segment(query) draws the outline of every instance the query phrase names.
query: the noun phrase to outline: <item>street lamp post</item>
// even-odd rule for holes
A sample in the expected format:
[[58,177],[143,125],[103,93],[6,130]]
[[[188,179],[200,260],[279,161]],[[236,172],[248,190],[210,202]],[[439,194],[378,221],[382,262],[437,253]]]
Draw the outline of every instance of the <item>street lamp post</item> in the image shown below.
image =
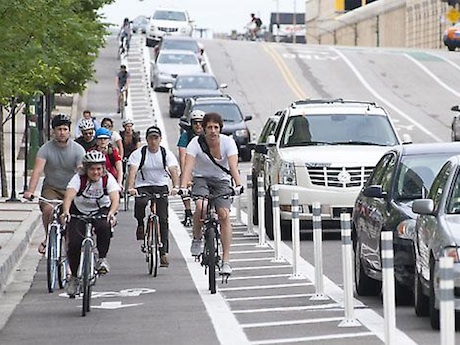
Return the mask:
[[293,0],[294,11],[293,12],[293,43],[296,43],[296,0]]

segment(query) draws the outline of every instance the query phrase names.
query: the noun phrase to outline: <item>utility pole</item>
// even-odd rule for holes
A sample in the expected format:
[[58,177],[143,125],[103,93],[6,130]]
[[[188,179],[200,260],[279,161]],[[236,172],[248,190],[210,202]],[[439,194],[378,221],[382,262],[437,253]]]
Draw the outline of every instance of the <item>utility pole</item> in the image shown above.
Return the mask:
[[296,0],[293,0],[294,7],[293,20],[293,43],[296,43]]

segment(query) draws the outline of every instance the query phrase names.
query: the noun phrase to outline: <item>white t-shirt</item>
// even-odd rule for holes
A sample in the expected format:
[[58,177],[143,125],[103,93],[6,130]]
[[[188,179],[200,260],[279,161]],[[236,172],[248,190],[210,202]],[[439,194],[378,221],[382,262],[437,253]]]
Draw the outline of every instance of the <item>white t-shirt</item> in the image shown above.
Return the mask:
[[[164,169],[161,149],[154,153],[147,149],[144,163],[142,169],[142,174],[138,170],[135,181],[135,187],[152,186],[164,186],[169,184],[169,177],[168,172]],[[141,161],[142,151],[142,147],[140,147],[131,154],[129,158],[128,164],[139,167]],[[170,150],[166,149],[166,167],[178,167],[178,162],[176,157]],[[142,177],[143,174],[144,180]]]
[[[74,204],[81,213],[85,214],[89,214],[99,210],[101,207],[110,207],[111,203],[109,195],[104,195],[103,184],[103,179],[102,177],[96,182],[90,182],[88,178],[87,181],[86,186],[81,196],[76,196],[74,200]],[[115,191],[120,191],[120,187],[111,173],[107,173],[108,179],[106,188],[108,193]],[[81,179],[79,174],[75,174],[70,181],[66,189],[72,188],[78,192],[80,189]]]
[[[187,153],[195,158],[195,165],[193,171],[193,175],[199,177],[211,177],[222,180],[231,180],[231,176],[225,172],[214,163],[211,160],[207,154],[203,152],[198,141],[199,136],[195,136],[190,142],[187,147]],[[221,160],[214,157],[216,162],[229,170],[228,157],[234,155],[238,155],[238,150],[234,139],[221,133],[220,135],[220,140]]]
[[111,141],[113,146],[117,148],[118,148],[117,142],[118,140],[122,140],[121,135],[116,131],[111,131]]

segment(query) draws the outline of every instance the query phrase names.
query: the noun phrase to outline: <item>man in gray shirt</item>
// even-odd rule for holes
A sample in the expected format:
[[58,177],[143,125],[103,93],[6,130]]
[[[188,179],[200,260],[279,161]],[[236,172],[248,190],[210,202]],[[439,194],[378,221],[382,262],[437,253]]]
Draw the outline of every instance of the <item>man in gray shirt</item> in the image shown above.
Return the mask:
[[[47,199],[63,199],[67,185],[70,180],[76,172],[78,167],[80,167],[85,151],[82,146],[75,142],[70,137],[70,130],[71,122],[69,116],[62,114],[57,114],[52,120],[52,125],[54,138],[46,143],[38,150],[28,190],[24,192],[24,198],[29,199],[33,197],[36,188],[41,175],[44,171],[45,176],[41,193],[41,196]],[[42,213],[42,219],[45,230],[52,219],[53,206],[41,201],[40,206]],[[39,245],[39,252],[44,254],[46,245],[46,239]]]

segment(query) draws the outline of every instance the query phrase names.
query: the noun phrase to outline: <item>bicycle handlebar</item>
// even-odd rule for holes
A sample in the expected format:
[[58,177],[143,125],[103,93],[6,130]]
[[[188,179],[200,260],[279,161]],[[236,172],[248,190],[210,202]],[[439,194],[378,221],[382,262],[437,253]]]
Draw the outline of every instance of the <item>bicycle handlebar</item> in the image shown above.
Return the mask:
[[146,197],[147,197],[151,199],[160,199],[169,197],[170,194],[168,193],[148,193],[144,192],[144,193],[136,195],[135,194],[135,198]]

